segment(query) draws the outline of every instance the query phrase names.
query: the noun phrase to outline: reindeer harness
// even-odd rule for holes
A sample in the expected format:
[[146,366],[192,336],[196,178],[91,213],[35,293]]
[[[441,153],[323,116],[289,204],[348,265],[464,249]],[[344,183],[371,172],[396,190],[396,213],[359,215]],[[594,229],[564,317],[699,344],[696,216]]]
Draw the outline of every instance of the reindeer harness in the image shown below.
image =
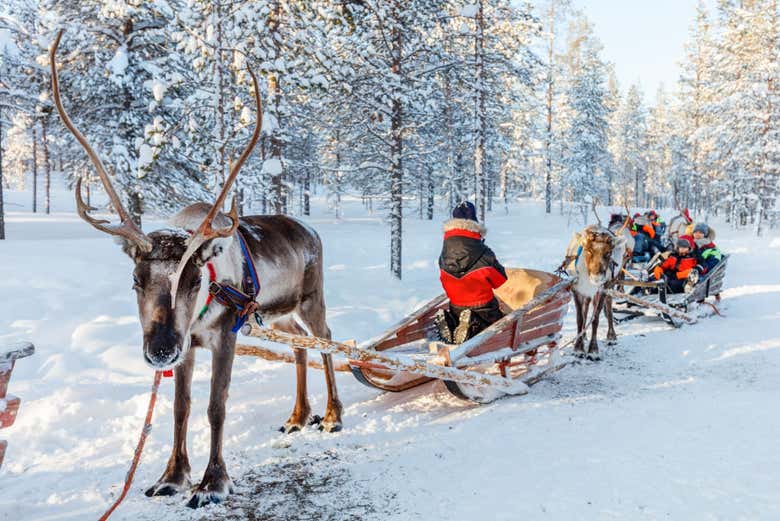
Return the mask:
[[198,319],[203,317],[214,300],[236,313],[236,322],[231,331],[236,334],[250,317],[254,316],[259,325],[263,323],[258,311],[258,305],[255,299],[260,291],[260,284],[255,265],[244,238],[241,232],[237,230],[236,235],[243,257],[243,273],[241,290],[227,284],[220,284],[216,279],[216,272],[213,263],[209,262],[207,266],[209,273],[209,294],[205,303],[199,314]]

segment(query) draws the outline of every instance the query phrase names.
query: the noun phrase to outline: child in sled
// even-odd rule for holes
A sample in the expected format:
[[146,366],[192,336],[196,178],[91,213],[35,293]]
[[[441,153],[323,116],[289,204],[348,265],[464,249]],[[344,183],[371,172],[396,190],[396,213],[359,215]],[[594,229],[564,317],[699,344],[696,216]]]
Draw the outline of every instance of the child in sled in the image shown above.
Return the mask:
[[713,241],[714,235],[714,231],[705,223],[697,223],[693,230],[693,236],[696,248],[696,254],[700,265],[704,267],[705,273],[711,271],[722,259],[722,253]]
[[633,253],[633,262],[641,263],[649,261],[655,252],[653,247],[656,236],[656,231],[650,219],[648,216],[637,213],[634,216],[630,232],[634,238],[635,242]]
[[695,254],[695,247],[693,238],[689,236],[681,236],[677,241],[675,252],[668,256],[665,261],[654,269],[654,277],[658,280],[665,280],[668,288],[671,293],[676,293],[689,292],[698,280],[698,276],[705,270],[698,264],[698,260]]
[[441,283],[450,301],[449,309],[438,311],[435,321],[442,341],[449,343],[462,343],[504,316],[492,291],[506,282],[507,276],[504,268],[498,261],[494,253],[483,241],[487,230],[477,221],[475,206],[469,202],[462,202],[454,208],[451,219],[444,223],[444,239],[439,262]]

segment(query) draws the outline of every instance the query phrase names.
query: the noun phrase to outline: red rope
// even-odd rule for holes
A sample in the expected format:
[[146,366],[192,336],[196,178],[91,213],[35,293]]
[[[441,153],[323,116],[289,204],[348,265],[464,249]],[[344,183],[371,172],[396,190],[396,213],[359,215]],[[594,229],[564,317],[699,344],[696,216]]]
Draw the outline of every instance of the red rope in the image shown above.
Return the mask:
[[120,495],[112,506],[100,517],[99,521],[106,521],[124,499],[126,496],[132,483],[136,469],[140,460],[146,439],[151,430],[151,423],[157,395],[162,375],[162,371],[156,371],[155,374],[148,408],[143,429],[129,470],[126,476],[124,487]]
[[719,317],[723,317],[724,316],[714,304],[710,302],[705,301],[701,303],[704,304],[706,304],[710,306],[711,306],[714,311]]

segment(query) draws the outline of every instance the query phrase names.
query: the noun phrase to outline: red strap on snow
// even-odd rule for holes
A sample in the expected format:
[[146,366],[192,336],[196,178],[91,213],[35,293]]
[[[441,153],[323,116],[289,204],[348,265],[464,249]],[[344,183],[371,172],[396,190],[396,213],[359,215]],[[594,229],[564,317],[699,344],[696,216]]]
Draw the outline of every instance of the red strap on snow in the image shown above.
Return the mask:
[[154,377],[150,400],[141,436],[137,445],[131,465],[126,475],[124,487],[120,495],[115,502],[99,519],[99,521],[106,521],[124,499],[126,496],[132,483],[136,469],[139,463],[146,439],[151,430],[151,423],[162,373],[161,371],[156,371]]

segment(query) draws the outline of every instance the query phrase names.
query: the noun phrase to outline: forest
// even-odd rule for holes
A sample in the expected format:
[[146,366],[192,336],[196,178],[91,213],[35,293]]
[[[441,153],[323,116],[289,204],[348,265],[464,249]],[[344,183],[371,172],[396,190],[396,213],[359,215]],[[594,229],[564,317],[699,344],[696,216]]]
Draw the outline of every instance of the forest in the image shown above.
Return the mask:
[[4,238],[3,190],[31,190],[33,212],[52,212],[51,183],[84,181],[86,199],[101,190],[86,156],[57,117],[51,97],[48,49],[58,29],[66,29],[59,52],[61,91],[70,115],[100,154],[136,222],[146,215],[169,215],[192,201],[212,200],[252,130],[256,117],[247,66],[261,75],[263,138],[242,172],[234,190],[241,212],[309,215],[312,196],[324,196],[333,215],[339,218],[344,197],[361,198],[368,212],[385,217],[389,230],[390,272],[401,279],[404,219],[433,219],[463,199],[473,201],[483,222],[519,198],[543,199],[546,211],[586,216],[592,201],[621,208],[690,208],[700,216],[721,215],[733,226],[760,235],[776,224],[778,177],[780,170],[780,69],[777,0],[720,0],[713,10],[703,1],[691,22],[678,84],[660,88],[649,105],[641,86],[621,83],[586,15],[566,0],[525,3],[502,0],[264,0],[258,1],[146,0],[104,1],[4,0],[0,10],[0,238]]

